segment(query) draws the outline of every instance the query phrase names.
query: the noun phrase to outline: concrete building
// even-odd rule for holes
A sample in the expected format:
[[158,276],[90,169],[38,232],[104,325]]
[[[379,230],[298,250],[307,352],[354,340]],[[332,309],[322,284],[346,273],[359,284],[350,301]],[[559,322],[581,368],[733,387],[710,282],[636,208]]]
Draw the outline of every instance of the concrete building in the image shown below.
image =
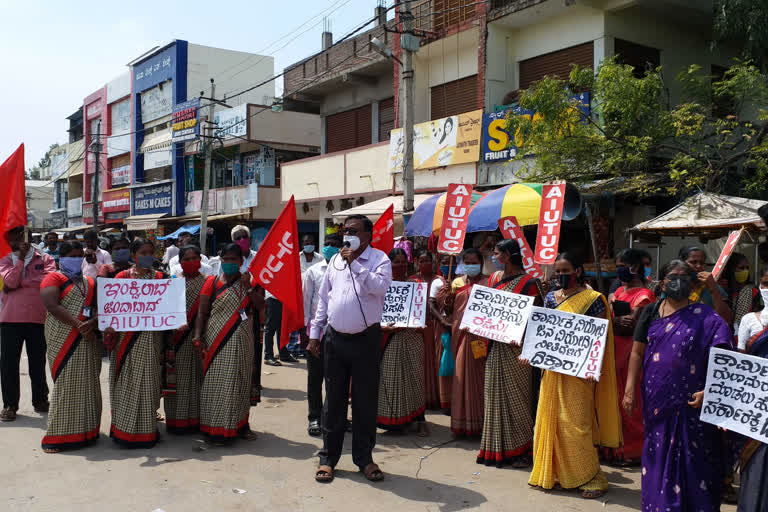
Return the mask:
[[85,164],[85,149],[83,127],[83,106],[68,117],[69,123],[68,168],[66,172],[67,186],[67,227],[71,229],[84,225],[83,218],[83,180]]
[[50,212],[53,199],[53,183],[49,181],[37,180],[25,180],[26,197],[27,207],[28,227],[36,232],[48,230],[54,227],[51,223],[51,216]]
[[51,164],[48,169],[46,181],[53,181],[53,196],[51,204],[52,207],[49,212],[50,216],[50,226],[56,228],[63,228],[67,226],[67,195],[68,191],[67,178],[67,172],[69,165],[69,159],[68,155],[69,147],[69,143],[61,144],[51,152]]

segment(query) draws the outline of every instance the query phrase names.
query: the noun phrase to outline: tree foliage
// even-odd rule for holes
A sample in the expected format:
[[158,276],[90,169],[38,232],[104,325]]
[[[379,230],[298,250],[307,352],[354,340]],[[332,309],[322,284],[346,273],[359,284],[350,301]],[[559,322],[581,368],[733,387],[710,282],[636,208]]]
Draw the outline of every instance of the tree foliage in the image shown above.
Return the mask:
[[763,70],[768,70],[768,0],[715,0],[713,26],[715,37],[715,43],[719,45],[740,45],[743,57],[752,60]]
[[[720,79],[708,75],[694,64],[676,77],[682,91],[681,103],[672,106],[661,68],[649,70],[638,77],[634,68],[611,59],[603,62],[596,75],[591,69],[574,66],[567,81],[547,76],[522,93],[519,103],[520,108],[539,113],[534,117],[512,113],[507,117],[507,129],[516,136],[517,158],[523,162],[522,174],[528,179],[543,180],[561,179],[581,183],[605,178],[624,177],[631,187],[645,194],[658,193],[676,194],[699,190],[758,196],[768,192],[768,100],[768,77],[750,62],[736,62]],[[581,114],[574,91],[591,91],[591,115]]]
[[39,180],[41,175],[42,169],[50,166],[52,162],[52,155],[53,151],[59,147],[59,144],[53,143],[55,144],[51,144],[46,152],[35,166],[30,169],[26,170],[26,178],[32,180]]

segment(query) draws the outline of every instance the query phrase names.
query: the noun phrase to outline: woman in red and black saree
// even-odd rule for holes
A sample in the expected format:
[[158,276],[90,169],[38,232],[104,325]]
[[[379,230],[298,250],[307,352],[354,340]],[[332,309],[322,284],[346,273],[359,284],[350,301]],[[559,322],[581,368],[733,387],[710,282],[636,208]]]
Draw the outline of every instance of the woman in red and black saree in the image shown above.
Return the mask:
[[255,439],[255,434],[250,430],[248,422],[249,414],[254,343],[250,311],[255,298],[255,292],[251,287],[249,274],[241,274],[240,270],[243,260],[241,247],[232,243],[223,248],[221,258],[222,275],[207,278],[200,295],[200,307],[196,322],[193,343],[201,353],[203,361],[200,400],[200,429],[213,443],[220,444],[241,437],[248,440]]
[[63,242],[60,247],[60,272],[49,273],[41,283],[41,298],[47,310],[45,329],[48,360],[54,385],[52,394],[46,435],[42,438],[42,448],[47,453],[56,453],[65,449],[81,448],[95,441],[99,435],[101,412],[101,393],[99,377],[101,366],[101,348],[95,336],[95,284],[92,278],[82,276],[83,247],[79,242]]
[[166,419],[166,429],[169,433],[180,434],[200,429],[200,389],[202,377],[202,370],[200,358],[192,343],[193,329],[199,308],[200,296],[206,277],[200,273],[201,259],[200,247],[189,245],[180,249],[180,263],[186,283],[187,324],[173,332],[166,355],[166,360],[172,354],[175,372],[166,374],[167,385],[175,383],[175,392],[165,394],[163,400]]
[[484,387],[484,379],[488,340],[470,333],[459,327],[474,284],[487,284],[488,277],[482,274],[483,257],[478,250],[470,248],[465,250],[462,258],[465,275],[454,280],[452,284],[452,292],[455,296],[454,303],[454,321],[451,340],[451,346],[455,362],[455,368],[452,386],[451,401],[451,431],[458,436],[479,436],[482,432],[484,407],[483,403]]
[[[531,453],[535,420],[533,402],[534,398],[532,368],[522,363],[518,359],[522,351],[522,344],[490,341],[485,370],[484,393],[484,414],[481,444],[476,463],[499,467],[506,463],[518,468],[525,468],[531,465]],[[489,287],[517,294],[535,297],[534,304],[540,307],[543,303],[539,280],[525,273],[523,269],[521,252],[518,241],[507,239],[497,243],[494,253],[494,259],[505,268],[493,274],[488,281]]]
[[[110,357],[110,400],[112,412],[110,435],[115,443],[128,448],[141,448],[152,447],[158,441],[157,416],[161,394],[161,374],[160,359],[163,342],[161,331],[115,332],[109,328],[105,332],[105,343],[109,347],[113,344],[112,339],[117,338],[115,345]],[[163,274],[153,269],[155,246],[151,241],[141,238],[135,238],[131,244],[130,249],[135,266],[116,275],[115,279],[163,279]]]

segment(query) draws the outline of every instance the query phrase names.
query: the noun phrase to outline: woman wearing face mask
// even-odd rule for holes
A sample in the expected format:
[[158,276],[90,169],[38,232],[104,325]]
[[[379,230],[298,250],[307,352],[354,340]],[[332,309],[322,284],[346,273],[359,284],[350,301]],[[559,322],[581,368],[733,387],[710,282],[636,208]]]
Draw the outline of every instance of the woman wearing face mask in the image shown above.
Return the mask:
[[[415,422],[417,432],[421,435],[428,435],[424,416],[425,406],[424,381],[424,329],[406,328],[393,328],[389,326],[381,326],[385,345],[380,363],[377,423],[380,428],[391,430],[401,430],[411,422]],[[407,254],[403,249],[395,248],[390,251],[389,256],[392,266],[392,281],[407,281]]]
[[[738,512],[763,512],[768,511],[768,495],[765,491],[768,487],[768,448],[766,444],[750,439],[743,448],[739,460],[739,467],[741,476]],[[738,351],[754,356],[768,359],[768,309],[764,309],[760,312],[750,313],[743,317],[739,327],[738,336]],[[761,272],[759,293],[762,298],[763,303],[768,304],[768,268],[764,268]]]
[[621,430],[615,368],[614,346],[607,301],[603,295],[582,285],[583,268],[581,259],[570,253],[561,253],[554,264],[559,289],[548,293],[545,299],[545,307],[566,312],[607,319],[609,323],[601,374],[598,382],[544,370],[540,390],[533,444],[533,468],[528,484],[550,490],[557,483],[565,489],[577,489],[584,498],[593,499],[604,495],[608,488],[606,477],[601,470],[596,446],[618,448],[621,442]]
[[[636,406],[635,396],[641,391],[645,441],[642,456],[642,510],[698,511],[711,512],[719,511],[722,477],[721,439],[716,427],[699,421],[710,348],[715,347],[730,348],[733,335],[727,323],[708,306],[691,301],[689,297],[697,280],[697,272],[683,261],[674,260],[663,268],[660,277],[664,298],[644,308],[636,328],[626,388],[622,405],[629,414]],[[642,369],[642,381],[639,391],[636,383]]]
[[[453,385],[454,365],[451,335],[453,327],[453,302],[455,297],[452,293],[452,288],[450,284],[454,281],[456,265],[452,263],[452,257],[443,253],[440,257],[440,275],[435,278],[430,287],[430,310],[435,321],[434,328],[437,338],[436,352],[439,371],[438,384],[440,407],[445,415],[450,415],[451,397]],[[442,335],[447,332],[447,336]]]
[[430,410],[441,409],[438,378],[439,360],[438,356],[441,352],[441,336],[444,330],[442,315],[437,308],[434,298],[440,287],[444,285],[444,280],[440,277],[435,275],[435,268],[433,256],[429,251],[421,251],[417,258],[419,272],[410,279],[414,281],[426,283],[429,287],[428,296],[426,327],[423,331],[424,345],[424,358],[423,362],[424,374],[425,406]]
[[482,433],[484,408],[483,401],[484,377],[488,340],[472,334],[459,327],[474,284],[486,285],[488,276],[482,274],[483,257],[478,250],[469,248],[463,252],[463,266],[466,274],[454,280],[452,284],[454,311],[454,318],[451,341],[455,364],[451,400],[451,431],[458,436],[478,436]]
[[252,339],[251,310],[257,299],[250,282],[250,274],[240,274],[243,257],[241,247],[231,242],[221,250],[221,275],[207,277],[200,294],[200,302],[192,344],[197,348],[202,359],[202,381],[200,395],[200,430],[213,442],[219,444],[233,440],[238,437],[249,440],[255,439],[256,435],[250,430],[248,422],[250,406],[251,385],[254,343]]
[[166,354],[166,360],[172,359],[174,363],[174,379],[167,378],[167,381],[175,381],[175,393],[166,394],[163,401],[166,419],[166,428],[169,433],[179,434],[198,430],[200,422],[200,388],[202,376],[200,358],[192,343],[192,331],[199,309],[200,293],[206,278],[201,273],[201,252],[199,247],[191,245],[180,247],[179,257],[186,288],[187,324],[173,331]]
[[130,259],[130,241],[126,238],[121,238],[112,243],[112,252],[111,250],[112,263],[102,265],[99,270],[98,277],[114,278],[119,273],[130,268],[131,264]]
[[[619,253],[617,260],[617,274],[622,284],[613,294],[612,307],[616,362],[616,370],[619,395],[619,400],[623,399],[629,368],[629,361],[632,350],[634,329],[644,307],[656,300],[653,292],[645,287],[644,265],[642,252],[635,249],[625,249]],[[622,409],[622,426],[624,442],[623,448],[612,450],[608,457],[615,463],[627,466],[639,463],[643,445],[643,431],[642,416],[638,408],[632,416]]]
[[761,294],[758,288],[751,285],[749,277],[749,269],[750,265],[748,260],[744,254],[734,252],[731,256],[724,270],[723,275],[726,281],[726,287],[733,316],[734,331],[738,334],[740,322],[748,313],[760,310],[762,306],[761,299]]
[[[157,424],[158,418],[157,413],[161,395],[161,373],[159,364],[163,342],[163,333],[158,331],[120,332],[115,334],[113,330],[109,329],[104,334],[114,336],[117,340],[115,349],[111,351],[110,364],[110,397],[112,416],[110,434],[115,443],[131,448],[153,447],[158,439]],[[135,266],[116,274],[115,279],[163,279],[163,273],[153,270],[155,246],[151,241],[141,238],[135,238],[130,247],[131,258],[136,262]]]
[[95,302],[96,292],[94,279],[82,275],[81,271],[84,254],[82,244],[75,242],[63,242],[60,246],[60,271],[46,275],[40,286],[42,301],[46,308],[45,334],[49,364],[54,385],[50,400],[51,406],[48,415],[48,429],[42,440],[42,448],[47,453],[55,453],[67,449],[81,448],[95,441],[99,435],[101,412],[101,393],[99,376],[101,368],[101,349],[96,338],[96,311]]
[[687,263],[697,274],[697,280],[692,285],[692,289],[689,299],[693,302],[699,302],[708,306],[715,310],[725,321],[729,323],[733,321],[733,314],[731,309],[726,302],[727,298],[727,293],[717,285],[712,276],[711,272],[705,271],[706,265],[706,253],[699,247],[690,246],[684,247],[679,251],[679,259]]
[[[510,344],[490,341],[485,371],[484,394],[484,422],[480,450],[476,463],[499,467],[509,463],[516,468],[530,467],[534,424],[533,389],[533,373],[531,367],[520,362],[518,358],[522,350],[522,345]],[[497,243],[493,259],[502,265],[504,269],[492,274],[487,286],[508,292],[535,297],[534,304],[540,307],[543,303],[539,280],[525,273],[523,269],[521,251],[517,241],[508,239]]]

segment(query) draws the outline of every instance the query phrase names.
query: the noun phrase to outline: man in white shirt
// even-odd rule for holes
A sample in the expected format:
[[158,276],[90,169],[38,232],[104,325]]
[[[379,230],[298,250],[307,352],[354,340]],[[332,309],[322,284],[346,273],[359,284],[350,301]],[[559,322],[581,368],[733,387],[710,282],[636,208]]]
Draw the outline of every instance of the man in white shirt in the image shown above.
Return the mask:
[[87,277],[96,278],[102,265],[108,264],[112,264],[112,259],[110,253],[104,250],[99,247],[99,238],[96,229],[90,229],[84,233],[84,239],[86,247],[85,253],[85,257],[82,264],[82,274]]
[[[175,275],[173,269],[177,266],[180,270],[179,253],[180,248],[193,243],[193,236],[189,233],[184,232],[179,235],[176,244],[177,247],[174,255],[170,256],[167,262],[170,273]],[[209,264],[209,260],[206,255],[202,254],[201,257],[202,266],[201,267],[201,273],[208,275],[217,275],[218,273],[205,274],[204,269]],[[166,255],[168,254],[168,250],[172,248],[168,248]],[[165,256],[163,260],[165,264]]]
[[316,248],[314,235],[310,234],[305,234],[302,239],[302,254],[300,258],[301,271],[302,275],[311,267],[326,260],[319,253],[315,252],[315,248]]
[[[314,316],[320,299],[319,292],[328,267],[328,260],[338,252],[342,245],[342,238],[337,234],[326,236],[322,261],[310,267],[302,276],[305,329],[301,331],[301,339],[304,344],[308,343],[308,336],[311,320]],[[320,424],[323,404],[322,388],[324,377],[323,344],[320,344],[320,358],[307,352],[307,366],[308,370],[307,387],[308,411],[308,435],[318,438],[322,433]],[[302,263],[305,257],[301,257]]]

